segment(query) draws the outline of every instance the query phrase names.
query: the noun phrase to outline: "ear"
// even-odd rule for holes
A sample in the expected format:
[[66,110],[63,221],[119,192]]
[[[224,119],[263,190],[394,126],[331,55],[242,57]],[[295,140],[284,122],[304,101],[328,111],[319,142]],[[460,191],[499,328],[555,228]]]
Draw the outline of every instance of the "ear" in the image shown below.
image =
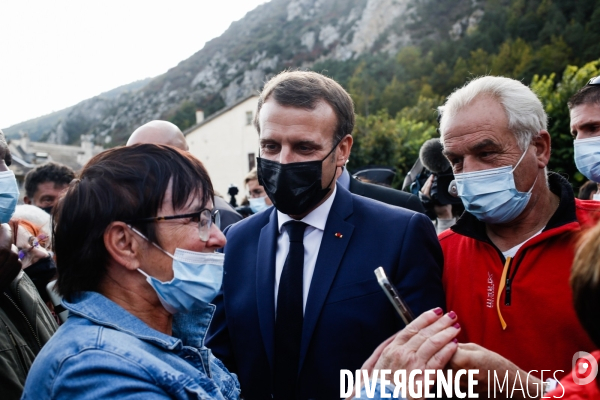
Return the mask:
[[549,162],[551,150],[551,139],[550,135],[547,130],[543,130],[539,132],[538,136],[534,138],[532,143],[536,148],[536,156],[538,161],[538,165],[540,169],[545,168]]
[[32,204],[31,201],[31,199],[27,196],[25,195],[23,199],[23,200],[25,204],[30,204],[28,205]]
[[343,167],[346,163],[349,157],[351,149],[353,142],[353,137],[350,135],[346,135],[341,141],[338,146],[338,150],[336,152],[336,167]]
[[134,271],[140,267],[140,260],[144,250],[140,239],[124,222],[116,221],[110,224],[106,229],[103,236],[105,246],[112,259],[118,264],[129,270]]

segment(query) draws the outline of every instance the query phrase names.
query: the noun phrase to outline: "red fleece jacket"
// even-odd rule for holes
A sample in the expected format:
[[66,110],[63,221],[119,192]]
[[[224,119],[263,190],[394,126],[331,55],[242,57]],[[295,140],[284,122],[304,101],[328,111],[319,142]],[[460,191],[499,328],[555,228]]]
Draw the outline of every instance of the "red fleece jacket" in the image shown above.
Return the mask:
[[[445,259],[443,281],[448,309],[457,312],[462,329],[458,341],[476,343],[507,358],[525,371],[538,370],[532,374],[539,377],[542,370],[549,370],[553,372],[544,372],[544,379],[553,377],[554,371],[563,370],[555,375],[559,379],[571,370],[571,363],[574,353],[581,350],[591,352],[595,347],[578,321],[572,305],[572,294],[569,284],[570,271],[574,254],[574,246],[581,230],[591,225],[600,218],[600,202],[575,200],[570,184],[557,174],[550,174],[549,179],[551,191],[560,197],[560,205],[542,233],[532,238],[522,246],[511,261],[507,276],[511,281],[504,280],[504,288],[500,291],[505,258],[487,237],[484,224],[468,213],[463,214],[455,226],[439,235]],[[498,295],[501,315],[507,325],[503,330],[496,304]]]

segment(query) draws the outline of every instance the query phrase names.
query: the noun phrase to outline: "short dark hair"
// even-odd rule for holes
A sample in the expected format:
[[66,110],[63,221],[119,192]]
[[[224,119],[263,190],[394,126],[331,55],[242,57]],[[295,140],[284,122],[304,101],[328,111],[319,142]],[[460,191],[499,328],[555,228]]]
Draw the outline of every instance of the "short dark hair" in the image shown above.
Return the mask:
[[53,182],[57,185],[68,185],[75,177],[75,173],[69,166],[54,162],[48,162],[33,169],[28,172],[25,177],[24,183],[26,194],[29,198],[33,197],[37,191],[40,183]]
[[600,223],[588,230],[580,240],[578,248],[575,255],[571,273],[570,282],[573,293],[573,302],[576,313],[579,320],[591,339],[597,347],[600,347],[600,320],[598,317],[600,310]]
[[[139,144],[107,150],[93,157],[82,170],[79,178],[71,183],[66,193],[56,206],[53,235],[58,275],[58,291],[67,298],[80,291],[97,291],[105,276],[110,256],[105,247],[103,235],[109,224],[115,221],[132,221],[155,216],[161,207],[170,181],[172,181],[172,206],[176,209],[184,207],[192,196],[202,196],[202,206],[214,198],[212,183],[201,162],[190,154],[170,146],[151,144]],[[158,244],[153,223],[130,223],[151,240]]]
[[321,100],[333,107],[337,120],[337,125],[334,134],[334,143],[338,143],[343,137],[352,133],[355,122],[354,106],[350,95],[334,80],[319,73],[308,71],[284,71],[269,80],[265,85],[260,95],[255,115],[254,124],[260,135],[259,115],[263,104],[272,96],[277,103],[281,105],[313,110]]
[[591,181],[587,181],[585,184],[580,187],[579,192],[578,198],[584,200],[590,200],[590,196],[598,190],[598,184],[595,182]]
[[591,104],[600,105],[600,86],[590,86],[586,85],[573,95],[568,101],[568,105],[569,111],[575,107],[585,104]]

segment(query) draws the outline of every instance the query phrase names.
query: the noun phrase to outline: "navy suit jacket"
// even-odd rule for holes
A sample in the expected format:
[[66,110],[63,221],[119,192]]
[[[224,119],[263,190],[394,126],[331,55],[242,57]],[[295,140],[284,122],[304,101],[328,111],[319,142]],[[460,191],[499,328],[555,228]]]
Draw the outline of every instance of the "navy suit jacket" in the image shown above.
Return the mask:
[[[336,196],[327,220],[306,304],[302,335],[297,399],[332,399],[340,397],[340,369],[358,370],[379,344],[404,326],[401,319],[378,284],[373,271],[381,265],[415,315],[435,307],[444,307],[445,303],[441,280],[443,260],[441,249],[432,223],[425,215],[352,194],[338,185]],[[238,374],[244,399],[271,399],[275,311],[274,301],[275,260],[278,234],[277,211],[272,207],[230,227],[226,232],[227,240],[222,291],[215,300],[217,308],[208,334],[207,345],[229,370]]]

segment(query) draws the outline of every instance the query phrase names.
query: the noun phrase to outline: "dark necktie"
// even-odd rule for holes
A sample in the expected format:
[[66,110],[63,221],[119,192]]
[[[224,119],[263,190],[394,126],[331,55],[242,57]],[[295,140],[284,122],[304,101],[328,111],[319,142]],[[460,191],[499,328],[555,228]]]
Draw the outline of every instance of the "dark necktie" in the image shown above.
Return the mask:
[[274,396],[275,400],[291,399],[295,398],[303,320],[303,274],[304,254],[303,237],[306,224],[298,221],[291,221],[285,224],[289,237],[290,244],[289,249],[280,278],[277,299],[277,306],[274,341]]

